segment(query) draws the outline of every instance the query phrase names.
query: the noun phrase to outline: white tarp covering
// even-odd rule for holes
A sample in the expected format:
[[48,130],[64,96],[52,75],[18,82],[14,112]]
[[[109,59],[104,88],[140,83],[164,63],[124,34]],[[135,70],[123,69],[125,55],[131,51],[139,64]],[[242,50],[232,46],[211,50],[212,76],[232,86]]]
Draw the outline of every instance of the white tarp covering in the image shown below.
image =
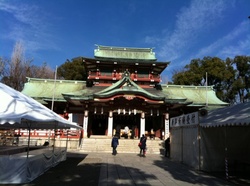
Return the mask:
[[250,102],[247,102],[215,110],[209,112],[207,116],[201,117],[200,121],[201,137],[201,169],[212,172],[225,171],[227,175],[234,174],[241,171],[245,172],[249,170],[250,160]]
[[0,128],[10,128],[43,129],[51,129],[74,128],[82,128],[75,124],[63,118],[43,105],[31,98],[5,85],[0,82]]
[[[33,99],[1,83],[0,84],[0,128],[7,129],[65,129],[74,128],[81,129],[83,128],[63,118],[57,114]],[[37,177],[42,174],[51,167],[62,161],[66,159],[66,148],[64,152],[63,150],[56,151],[55,148],[48,150],[43,149],[39,152],[36,150],[29,152],[29,142],[27,152],[28,153],[19,153],[12,155],[0,155],[0,183],[22,183],[29,182],[33,180]]]
[[29,158],[26,157],[26,152],[9,155],[0,155],[0,184],[14,184],[27,183],[33,180],[42,174],[50,168],[54,166],[55,166],[62,161],[66,160],[66,148],[44,148],[42,149],[34,150],[30,151]]
[[170,119],[171,132],[171,157],[173,160],[182,162],[188,165],[198,169],[199,167],[199,145],[198,134],[199,130],[198,126],[199,122],[199,117],[198,112],[188,114],[175,117],[174,117]]
[[[205,116],[200,117],[200,124],[191,126],[185,124],[181,125],[171,125],[171,158],[174,160],[179,161],[198,169],[210,172],[225,172],[225,175],[230,175],[241,172],[245,172],[250,170],[250,102],[240,104],[211,111]],[[172,122],[180,120],[183,116],[177,118],[173,118]]]
[[195,168],[199,170],[199,149],[198,130],[199,130],[197,124],[196,126],[188,127],[175,127],[171,128],[171,159],[178,161]]

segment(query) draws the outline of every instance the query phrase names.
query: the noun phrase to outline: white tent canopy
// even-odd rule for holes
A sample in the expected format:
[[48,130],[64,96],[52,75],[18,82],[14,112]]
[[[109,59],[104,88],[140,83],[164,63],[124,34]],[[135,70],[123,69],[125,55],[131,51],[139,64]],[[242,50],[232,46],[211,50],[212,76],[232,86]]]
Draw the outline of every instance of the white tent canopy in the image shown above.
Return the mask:
[[[26,129],[46,129],[65,129],[74,128],[81,129],[83,128],[63,118],[54,112],[33,99],[1,83],[0,84],[0,129],[17,129],[21,128]],[[28,143],[27,154],[23,153],[19,153],[12,155],[1,155],[0,162],[0,184],[18,183],[24,183],[29,182],[33,180],[51,167],[56,165],[60,162],[66,160],[66,149],[62,148],[55,148],[53,144],[53,150],[47,149],[41,149],[32,151],[32,154],[30,154],[29,149],[29,142]],[[29,140],[30,142],[30,131],[29,133]]]
[[243,103],[227,107],[219,109],[214,110],[209,112],[207,116],[202,117],[200,120],[200,126],[203,127],[211,127],[230,126],[243,126],[250,125],[250,102],[246,102],[248,103]]
[[35,129],[57,129],[76,128],[80,129],[81,127],[76,124],[69,121],[63,118],[43,105],[31,98],[5,85],[0,82],[0,128],[13,128],[18,129],[16,128]]

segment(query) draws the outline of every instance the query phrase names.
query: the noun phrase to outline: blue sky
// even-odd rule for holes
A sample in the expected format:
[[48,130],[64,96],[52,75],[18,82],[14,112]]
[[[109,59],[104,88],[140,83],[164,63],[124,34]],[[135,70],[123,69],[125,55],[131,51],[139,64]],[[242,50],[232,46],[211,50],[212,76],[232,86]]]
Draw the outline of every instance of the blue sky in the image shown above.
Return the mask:
[[95,44],[110,46],[149,48],[155,48],[156,56],[159,62],[170,61],[170,66],[163,72],[163,81],[171,80],[173,71],[181,69],[193,59],[202,58],[205,56],[218,57],[224,60],[227,56],[232,58],[237,55],[250,55],[250,17],[250,0],[104,0],[51,0],[47,1],[43,0],[0,0],[0,56],[10,58],[14,46],[17,41],[21,41],[25,49],[25,56],[30,59],[34,60],[33,64],[40,65],[45,61],[53,69],[62,64],[68,59],[80,56],[89,57],[94,57]]

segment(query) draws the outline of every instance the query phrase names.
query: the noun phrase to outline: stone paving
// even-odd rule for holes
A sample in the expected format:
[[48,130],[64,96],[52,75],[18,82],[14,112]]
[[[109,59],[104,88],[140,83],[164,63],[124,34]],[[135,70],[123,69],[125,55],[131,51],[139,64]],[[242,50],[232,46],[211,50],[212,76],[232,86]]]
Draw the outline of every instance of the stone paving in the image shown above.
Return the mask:
[[235,185],[225,180],[206,174],[202,172],[198,172],[182,164],[170,160],[162,155],[154,154],[149,154],[144,157],[140,157],[139,155],[130,153],[119,153],[115,156],[110,153],[82,153],[75,151],[69,151],[67,160],[52,168],[36,179],[32,182],[21,186],[38,186],[42,185],[51,186],[76,186],[80,185],[93,186],[113,186],[117,185],[140,186],[188,186],[192,185],[213,186],[226,186]]
[[[164,157],[160,155],[153,155],[151,154],[145,157],[141,157],[135,154],[119,154],[115,156],[108,154],[104,154],[102,157],[102,162],[100,173],[99,182],[98,186],[116,185],[151,186],[177,186],[200,185],[209,185],[213,186],[218,185],[233,185],[226,181],[200,172],[200,173],[193,170],[182,164],[170,161],[169,159]],[[97,154],[95,155],[91,155],[91,157],[101,157]]]

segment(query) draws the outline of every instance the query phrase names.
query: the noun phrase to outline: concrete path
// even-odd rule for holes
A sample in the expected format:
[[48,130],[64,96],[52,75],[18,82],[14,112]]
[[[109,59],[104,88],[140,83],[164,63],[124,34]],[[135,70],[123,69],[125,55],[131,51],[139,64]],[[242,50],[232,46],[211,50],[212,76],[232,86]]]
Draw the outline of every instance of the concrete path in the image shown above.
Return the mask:
[[32,182],[27,184],[23,184],[23,186],[60,186],[76,186],[80,185],[93,186],[113,186],[117,185],[138,186],[188,186],[193,185],[216,186],[236,185],[221,179],[220,179],[204,173],[195,171],[184,165],[170,160],[162,155],[149,154],[145,157],[141,157],[136,154],[126,153],[118,154],[115,156],[110,153],[82,153],[75,151],[69,151],[67,160],[52,168],[36,179]]
[[191,185],[218,186],[233,185],[225,180],[224,180],[199,172],[195,171],[184,165],[179,163],[170,161],[169,159],[161,155],[150,154],[145,157],[141,157],[136,154],[125,153],[121,154],[114,155],[107,153],[103,153],[101,154],[88,154],[84,161],[90,163],[101,163],[100,173],[98,186],[111,186],[118,185],[141,186],[187,186]]

